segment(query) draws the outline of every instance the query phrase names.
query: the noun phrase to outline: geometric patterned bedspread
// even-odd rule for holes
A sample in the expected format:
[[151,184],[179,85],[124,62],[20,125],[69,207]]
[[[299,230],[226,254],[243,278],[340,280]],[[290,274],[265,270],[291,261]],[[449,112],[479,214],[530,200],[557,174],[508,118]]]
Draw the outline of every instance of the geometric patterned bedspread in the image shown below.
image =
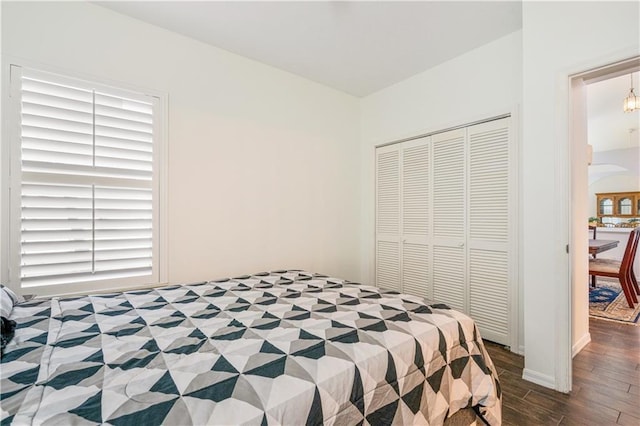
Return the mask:
[[445,418],[464,408],[472,407],[491,425],[501,424],[501,394],[497,376],[472,319],[443,305],[428,305],[424,299],[302,271],[279,271],[210,282],[108,294],[34,300],[16,305],[10,318],[17,322],[16,335],[7,347],[1,362],[1,424],[155,425],[252,424],[258,425],[349,424],[442,424]]

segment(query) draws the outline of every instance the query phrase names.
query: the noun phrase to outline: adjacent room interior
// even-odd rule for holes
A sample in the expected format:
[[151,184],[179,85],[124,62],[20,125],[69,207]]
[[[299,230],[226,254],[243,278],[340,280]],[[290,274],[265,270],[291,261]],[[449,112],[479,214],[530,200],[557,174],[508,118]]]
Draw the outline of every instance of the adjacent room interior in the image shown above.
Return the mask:
[[[625,92],[627,86],[633,87],[633,82],[640,78],[640,74],[634,66],[623,73],[597,79],[587,85],[587,106],[588,140],[592,152],[588,176],[588,211],[591,230],[590,239],[609,241],[614,247],[602,251],[602,245],[595,256],[602,259],[623,260],[630,232],[640,221],[637,200],[640,178],[640,136],[638,132],[639,119],[628,113],[620,114],[620,101],[612,94]],[[636,323],[640,314],[640,309],[634,301],[628,302],[617,278],[610,277],[591,278],[592,284],[589,294],[590,315],[600,317]],[[636,277],[640,274],[640,260],[636,255],[632,268]],[[603,285],[597,286],[598,279],[602,279]]]

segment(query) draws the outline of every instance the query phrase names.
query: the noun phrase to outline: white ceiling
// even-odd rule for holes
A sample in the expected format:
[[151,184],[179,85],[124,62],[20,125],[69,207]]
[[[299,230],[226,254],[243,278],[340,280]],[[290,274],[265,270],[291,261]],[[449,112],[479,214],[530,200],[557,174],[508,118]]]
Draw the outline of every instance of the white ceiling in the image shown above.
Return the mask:
[[[96,1],[99,5],[238,54],[302,76],[356,96],[365,96],[407,78],[516,30],[522,27],[521,1],[296,1]],[[640,112],[622,113],[622,101],[630,89],[629,74],[587,85],[588,123],[588,139],[595,153],[640,146]],[[635,92],[639,94],[640,72],[634,72]]]
[[[587,85],[588,143],[592,145],[594,152],[631,148],[640,146],[640,110],[627,113],[623,112],[623,100],[628,95],[631,85],[630,74],[620,76]],[[635,94],[640,96],[640,72],[633,72],[634,89]]]
[[356,96],[365,96],[439,64],[521,28],[521,1],[466,1],[422,1],[416,2],[394,1],[367,2],[353,1],[326,2],[314,1],[284,2],[260,1],[147,1],[95,2],[113,10],[315,81]]
[[[623,100],[628,95],[631,84],[630,74],[620,76],[587,85],[587,93],[588,143],[592,145],[594,153],[592,163],[589,167],[589,185],[606,178],[614,176],[640,176],[640,109],[626,114],[623,110]],[[633,72],[635,94],[639,93],[640,72]]]

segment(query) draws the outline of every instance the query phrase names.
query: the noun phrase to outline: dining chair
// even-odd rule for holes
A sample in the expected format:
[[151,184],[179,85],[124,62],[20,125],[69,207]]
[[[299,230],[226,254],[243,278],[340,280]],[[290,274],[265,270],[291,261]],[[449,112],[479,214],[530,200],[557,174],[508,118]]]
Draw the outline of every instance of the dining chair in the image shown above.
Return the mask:
[[[596,240],[597,234],[597,226],[588,225],[589,231],[592,231],[592,239]],[[595,288],[597,284],[596,277],[597,276],[593,275],[591,277],[591,288]],[[596,258],[596,253],[592,254],[592,258]]]
[[623,257],[621,261],[609,259],[589,259],[589,275],[594,276],[600,276],[618,278],[628,304],[632,309],[638,301],[636,294],[640,294],[637,287],[638,286],[633,267],[634,260],[640,235],[640,228],[634,228],[630,233]]
[[640,227],[636,227],[636,235],[635,242],[633,248],[633,252],[631,256],[631,264],[629,270],[630,275],[629,279],[631,284],[637,295],[640,295],[640,288],[635,274],[634,267],[636,255],[638,248],[640,244]]

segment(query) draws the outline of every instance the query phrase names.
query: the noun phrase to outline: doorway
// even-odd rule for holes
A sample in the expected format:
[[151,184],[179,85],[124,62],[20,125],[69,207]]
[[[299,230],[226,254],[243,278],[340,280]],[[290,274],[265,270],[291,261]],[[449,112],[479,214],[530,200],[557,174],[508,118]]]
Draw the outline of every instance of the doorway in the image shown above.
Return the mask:
[[[589,325],[588,257],[584,254],[588,253],[588,218],[594,215],[594,201],[589,198],[589,177],[588,164],[602,152],[601,146],[589,151],[589,119],[587,107],[588,95],[588,86],[625,76],[629,80],[629,74],[635,73],[635,77],[640,69],[640,57],[635,57],[570,76],[570,195],[569,217],[570,221],[570,245],[572,249],[570,255],[571,309],[571,355],[574,356],[590,342]],[[623,100],[628,92],[628,86],[626,90],[611,95],[619,98],[619,114],[623,116]],[[617,123],[625,127],[624,132],[633,127],[638,132],[638,125],[632,126]],[[591,128],[591,137],[595,144],[596,139]],[[627,114],[634,114],[637,118],[639,112],[635,111]]]

